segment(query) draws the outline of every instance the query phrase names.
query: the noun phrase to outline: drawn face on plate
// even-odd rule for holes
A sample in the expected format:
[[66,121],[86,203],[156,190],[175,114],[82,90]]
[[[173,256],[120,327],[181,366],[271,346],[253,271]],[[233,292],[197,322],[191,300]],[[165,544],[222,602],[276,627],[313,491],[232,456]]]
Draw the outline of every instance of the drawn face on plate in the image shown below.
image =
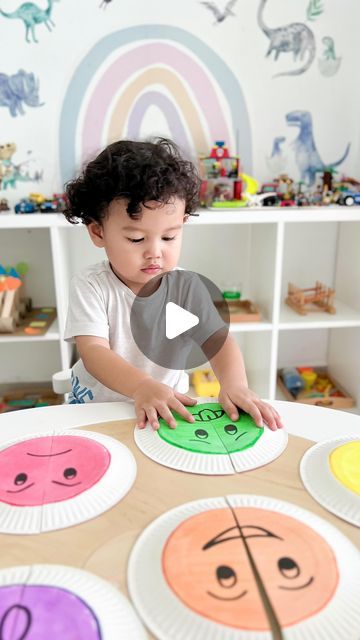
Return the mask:
[[351,441],[338,447],[332,451],[329,457],[331,471],[339,482],[348,489],[349,489],[360,496],[360,441]]
[[20,442],[0,451],[0,501],[17,506],[35,506],[62,501],[74,497],[90,488],[100,480],[105,473],[110,463],[110,455],[107,449],[96,441],[86,437],[61,435],[39,437]]
[[163,551],[163,567],[164,575],[170,587],[189,608],[209,619],[236,628],[261,631],[270,629],[249,559],[248,551],[254,561],[266,591],[281,625],[285,627],[307,618],[322,609],[332,597],[338,582],[338,572],[334,554],[323,538],[307,525],[284,514],[263,509],[241,507],[233,510],[229,508],[210,510],[191,517],[178,526],[168,539]]
[[74,593],[58,587],[37,585],[15,585],[0,587],[0,638],[5,640],[46,640],[50,639],[57,640],[84,638],[88,640],[101,640],[101,634],[97,618],[88,605]]
[[239,418],[236,422],[231,421],[223,409],[219,408],[214,409],[214,403],[210,403],[188,408],[195,419],[195,423],[188,423],[176,414],[177,425],[176,429],[169,428],[165,422],[161,419],[158,434],[163,440],[175,446],[193,452],[209,454],[226,454],[239,452],[254,445],[263,433],[263,429],[258,428],[255,423],[249,415],[241,412]]

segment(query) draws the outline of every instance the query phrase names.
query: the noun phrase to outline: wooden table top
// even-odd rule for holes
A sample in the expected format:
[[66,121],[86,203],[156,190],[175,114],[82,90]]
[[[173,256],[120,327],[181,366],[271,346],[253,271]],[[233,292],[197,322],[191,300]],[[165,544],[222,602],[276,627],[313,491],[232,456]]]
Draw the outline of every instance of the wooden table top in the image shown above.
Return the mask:
[[119,440],[131,450],[137,462],[137,477],[129,493],[114,507],[100,516],[76,526],[42,534],[20,536],[0,534],[0,568],[26,564],[62,564],[85,569],[107,580],[128,596],[126,581],[127,561],[135,540],[148,524],[168,510],[184,503],[198,499],[244,493],[263,495],[292,502],[322,517],[341,531],[355,544],[360,547],[360,534],[357,528],[329,513],[308,494],[301,483],[299,472],[299,463],[305,451],[313,445],[312,441],[290,435],[287,448],[278,459],[265,466],[245,473],[222,476],[203,476],[176,471],[158,464],[144,455],[135,444],[133,434],[135,420],[122,420],[82,427],[82,429],[103,433]]

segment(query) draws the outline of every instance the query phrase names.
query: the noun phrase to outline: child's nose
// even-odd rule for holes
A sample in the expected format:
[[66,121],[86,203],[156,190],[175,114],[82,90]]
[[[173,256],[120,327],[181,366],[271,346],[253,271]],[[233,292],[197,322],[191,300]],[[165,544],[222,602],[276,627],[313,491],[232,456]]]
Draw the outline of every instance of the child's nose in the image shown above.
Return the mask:
[[145,257],[148,258],[157,258],[161,256],[161,242],[156,240],[152,240],[154,241],[149,242],[145,250]]

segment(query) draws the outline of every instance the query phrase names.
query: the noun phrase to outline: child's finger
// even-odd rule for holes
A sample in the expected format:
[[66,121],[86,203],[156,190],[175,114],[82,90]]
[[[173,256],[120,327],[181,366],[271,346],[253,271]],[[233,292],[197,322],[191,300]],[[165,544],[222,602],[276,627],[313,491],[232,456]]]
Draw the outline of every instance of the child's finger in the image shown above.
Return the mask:
[[259,409],[255,403],[251,401],[247,401],[243,403],[242,402],[242,407],[253,419],[258,427],[261,428],[263,427],[263,419],[261,413]]
[[237,408],[235,404],[228,398],[227,398],[222,402],[222,406],[228,416],[232,421],[236,421],[239,417],[238,409]]
[[197,404],[197,402],[196,398],[193,398],[185,394],[175,391],[174,394],[177,399],[183,404],[187,406],[193,406]]
[[174,397],[169,403],[170,408],[177,412],[180,415],[186,420],[189,422],[193,423],[195,420],[191,413],[187,411],[183,404],[178,400]]
[[157,430],[159,427],[158,417],[156,409],[153,407],[148,407],[150,408],[146,408],[146,412],[148,420],[154,430]]
[[141,429],[145,427],[146,421],[146,415],[144,410],[142,409],[140,409],[136,411],[136,426]]
[[266,422],[271,430],[277,430],[277,423],[271,406],[265,403],[261,402],[260,402],[258,406],[263,418]]
[[171,428],[175,428],[177,423],[174,417],[166,405],[162,406],[164,407],[158,407],[157,410],[159,414],[166,422],[169,426]]

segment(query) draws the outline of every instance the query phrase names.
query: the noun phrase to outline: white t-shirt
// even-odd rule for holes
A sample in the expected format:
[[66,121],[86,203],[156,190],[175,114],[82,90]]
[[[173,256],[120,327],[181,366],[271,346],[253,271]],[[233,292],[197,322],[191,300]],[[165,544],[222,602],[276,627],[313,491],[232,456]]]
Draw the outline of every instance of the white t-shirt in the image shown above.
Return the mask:
[[[68,312],[64,336],[65,341],[74,342],[75,337],[81,335],[91,335],[107,339],[112,350],[131,364],[155,379],[181,392],[188,391],[188,377],[183,370],[166,368],[156,364],[146,357],[138,347],[133,337],[130,324],[130,316],[131,308],[136,296],[113,272],[108,261],[103,262],[90,266],[71,279]],[[106,387],[88,372],[81,359],[73,366],[72,377],[73,394],[69,398],[69,402],[89,402],[128,401],[129,398]],[[167,300],[175,298],[179,305],[183,306],[185,296],[199,298],[199,287],[193,286],[194,278],[188,278],[183,270],[175,270],[162,279],[160,286],[147,300],[152,298],[159,315],[159,324],[163,319]],[[193,330],[201,344],[211,335],[224,326],[220,316],[208,311],[212,305],[200,303],[207,320]],[[156,326],[157,322],[152,318],[152,323]]]

